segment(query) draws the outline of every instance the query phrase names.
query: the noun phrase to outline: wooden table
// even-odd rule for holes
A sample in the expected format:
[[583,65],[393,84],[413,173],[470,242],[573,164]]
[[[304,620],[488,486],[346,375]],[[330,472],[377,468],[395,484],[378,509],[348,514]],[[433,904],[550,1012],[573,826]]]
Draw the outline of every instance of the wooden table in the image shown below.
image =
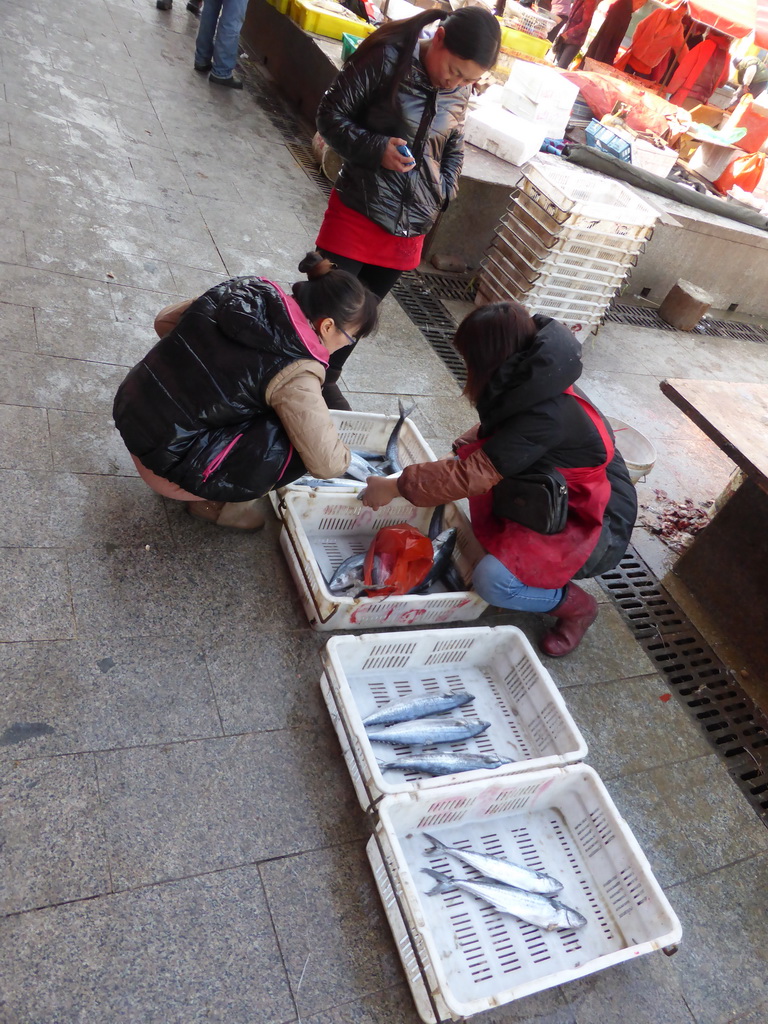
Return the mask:
[[673,379],[660,382],[661,390],[746,474],[746,480],[724,504],[676,563],[673,570],[749,663],[760,666],[762,679],[768,684],[768,515],[768,389],[765,385],[714,381]]

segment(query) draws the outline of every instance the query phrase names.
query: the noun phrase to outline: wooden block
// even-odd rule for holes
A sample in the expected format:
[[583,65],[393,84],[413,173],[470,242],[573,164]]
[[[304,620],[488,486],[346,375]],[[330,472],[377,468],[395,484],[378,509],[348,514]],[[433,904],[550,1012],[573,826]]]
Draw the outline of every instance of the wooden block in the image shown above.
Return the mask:
[[671,289],[659,307],[658,314],[667,323],[679,330],[690,331],[698,324],[704,314],[711,308],[713,301],[710,295],[702,289],[684,280],[680,279]]

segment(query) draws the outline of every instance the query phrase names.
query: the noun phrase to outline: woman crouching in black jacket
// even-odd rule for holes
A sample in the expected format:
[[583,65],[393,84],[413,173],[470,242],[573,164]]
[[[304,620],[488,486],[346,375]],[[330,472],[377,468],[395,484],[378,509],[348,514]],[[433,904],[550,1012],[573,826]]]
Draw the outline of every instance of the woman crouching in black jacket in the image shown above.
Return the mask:
[[[597,615],[597,601],[572,580],[600,574],[617,564],[625,551],[638,510],[634,490],[606,419],[572,386],[582,372],[580,346],[566,326],[543,316],[532,316],[516,301],[488,305],[472,312],[459,327],[454,342],[468,369],[465,393],[479,412],[480,422],[454,444],[456,459],[408,466],[397,479],[369,477],[362,501],[376,510],[400,494],[415,505],[428,507],[468,497],[473,531],[487,552],[474,569],[473,582],[476,591],[490,604],[504,608],[553,614],[557,623],[540,641],[541,650],[551,656],[562,656],[574,650]],[[567,518],[560,532],[542,533],[501,513],[517,514],[513,506],[501,507],[504,482],[528,473],[555,468],[567,483]]]
[[307,471],[318,477],[342,476],[350,463],[350,451],[339,437],[321,392],[331,354],[376,328],[377,300],[355,277],[337,268],[317,253],[309,253],[298,267],[309,279],[295,284],[289,296],[274,283],[258,277],[234,278],[212,288],[198,298],[167,307],[156,317],[155,328],[161,339],[128,374],[115,395],[113,418],[141,477],[160,495],[187,502],[190,514],[210,522],[242,529],[258,529],[264,521],[255,501],[275,487],[290,483]]

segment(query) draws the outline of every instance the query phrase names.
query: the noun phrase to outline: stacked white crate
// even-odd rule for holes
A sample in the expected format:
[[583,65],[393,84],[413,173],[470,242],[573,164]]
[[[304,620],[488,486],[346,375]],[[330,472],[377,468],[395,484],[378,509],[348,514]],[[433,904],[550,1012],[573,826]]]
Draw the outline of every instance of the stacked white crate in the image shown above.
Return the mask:
[[547,315],[566,323],[582,341],[599,325],[612,298],[623,286],[651,236],[658,211],[623,184],[554,158],[550,161],[541,157],[527,166],[483,261],[476,304],[514,299],[523,303],[531,312]]
[[[333,637],[324,648],[321,688],[361,805],[376,823],[366,850],[419,1015],[426,1024],[459,1020],[662,948],[671,953],[682,936],[680,924],[653,875],[651,867],[595,771],[581,762],[588,749],[552,678],[518,627],[462,627]],[[472,741],[448,745],[451,752],[493,753],[513,760],[499,767],[431,777],[411,768],[402,773],[381,762],[366,733],[363,718],[394,701],[428,693],[465,690],[474,696],[470,705],[461,708],[462,717],[490,721],[490,729]],[[431,850],[426,833],[451,846],[480,851],[551,873],[564,884],[562,899],[589,918],[584,929],[547,932],[499,912],[457,889],[437,897],[425,895],[431,883],[422,872],[430,867],[460,878],[471,872],[448,862],[441,850]],[[395,765],[410,749],[394,745],[385,756]]]

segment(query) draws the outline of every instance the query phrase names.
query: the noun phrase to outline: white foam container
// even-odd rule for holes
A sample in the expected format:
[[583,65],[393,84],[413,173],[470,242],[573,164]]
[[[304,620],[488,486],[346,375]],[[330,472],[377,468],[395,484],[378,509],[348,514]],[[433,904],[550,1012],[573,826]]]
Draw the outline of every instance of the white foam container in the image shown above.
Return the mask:
[[519,166],[528,162],[540,149],[547,135],[545,126],[530,121],[516,115],[496,104],[487,103],[468,111],[465,120],[465,140],[470,143],[506,161]]
[[643,433],[622,420],[614,417],[606,417],[614,431],[616,446],[624,459],[631,481],[635,484],[644,480],[655,464],[657,456],[656,448],[652,443]]
[[[662,948],[671,952],[682,936],[680,923],[653,875],[649,863],[594,769],[582,764],[479,781],[469,781],[438,789],[383,797],[378,806],[379,821],[366,849],[419,1015],[426,1022],[463,1019]],[[447,844],[505,857],[560,878],[565,888],[558,898],[584,914],[588,923],[581,929],[548,932],[521,922],[458,890],[432,896],[425,895],[434,882],[421,871],[427,866],[456,877],[479,877],[470,869],[438,852],[426,854],[425,830]]]
[[[360,805],[368,811],[385,795],[431,790],[471,779],[486,780],[501,775],[552,767],[582,760],[588,748],[550,675],[521,630],[513,626],[487,627],[483,626],[332,637],[321,654],[326,672],[320,684]],[[514,759],[514,763],[491,770],[484,769],[435,777],[417,772],[382,771],[378,762],[390,763],[413,753],[411,747],[370,742],[362,720],[384,705],[414,696],[463,690],[473,695],[474,700],[446,714],[474,721],[489,721],[492,725],[482,734],[467,741],[423,749],[443,752],[493,754]]]
[[[437,592],[421,595],[356,598],[331,594],[327,584],[335,569],[349,556],[366,551],[378,530],[384,526],[407,523],[427,534],[433,508],[417,508],[400,497],[376,512],[362,505],[355,495],[348,492],[298,489],[285,493],[278,506],[278,514],[283,521],[280,542],[310,625],[316,630],[367,629],[383,626],[396,627],[469,621],[478,617],[488,606],[475,591]],[[485,553],[472,531],[469,521],[455,503],[445,507],[444,525],[458,530],[453,562],[463,579],[469,582],[474,567]]]
[[[384,453],[391,434],[400,416],[344,410],[329,410],[330,416],[336,427],[340,438],[349,448]],[[402,466],[431,461],[437,461],[437,457],[411,419],[406,416],[398,438],[398,457]],[[308,491],[312,488],[294,483],[270,492],[269,497],[273,507],[277,513],[280,498],[290,490]],[[357,492],[364,487],[364,483],[350,478],[337,488],[323,487],[324,491],[335,489]]]
[[516,59],[511,68],[509,78],[503,88],[501,102],[504,108],[517,115],[540,125],[545,129],[546,137],[558,139],[563,138],[579,89],[554,68]]

